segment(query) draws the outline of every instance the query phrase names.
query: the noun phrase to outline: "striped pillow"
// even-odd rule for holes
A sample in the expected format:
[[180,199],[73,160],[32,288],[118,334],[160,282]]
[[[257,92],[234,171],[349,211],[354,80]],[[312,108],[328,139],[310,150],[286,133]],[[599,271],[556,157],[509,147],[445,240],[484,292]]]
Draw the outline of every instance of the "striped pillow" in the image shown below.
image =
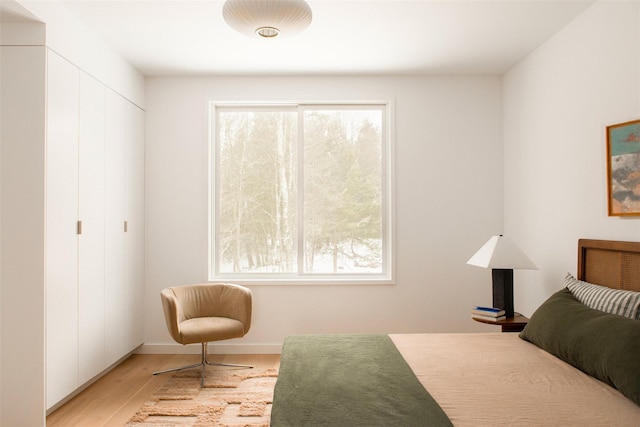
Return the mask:
[[626,317],[633,319],[640,320],[640,292],[625,290],[612,289],[578,280],[575,277],[568,273],[565,279],[564,285],[578,301],[587,306],[601,311]]

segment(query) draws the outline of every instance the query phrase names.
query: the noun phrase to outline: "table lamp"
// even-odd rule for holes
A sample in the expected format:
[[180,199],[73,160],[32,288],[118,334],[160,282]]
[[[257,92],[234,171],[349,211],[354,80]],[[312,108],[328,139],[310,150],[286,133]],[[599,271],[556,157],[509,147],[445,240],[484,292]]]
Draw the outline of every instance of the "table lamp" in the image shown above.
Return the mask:
[[511,239],[502,235],[490,237],[490,239],[467,261],[467,264],[484,268],[492,268],[492,276],[493,307],[503,309],[507,318],[514,317],[513,284],[513,269],[527,269],[538,270],[534,264],[515,244]]

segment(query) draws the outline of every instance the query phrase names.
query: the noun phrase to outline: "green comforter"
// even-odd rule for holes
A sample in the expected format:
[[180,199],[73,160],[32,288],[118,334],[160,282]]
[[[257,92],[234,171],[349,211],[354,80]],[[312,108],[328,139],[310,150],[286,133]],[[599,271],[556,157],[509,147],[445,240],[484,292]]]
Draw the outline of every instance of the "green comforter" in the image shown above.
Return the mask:
[[404,427],[419,426],[452,426],[445,413],[419,382],[391,340],[387,335],[297,335],[286,338],[283,348],[279,375],[275,388],[271,419],[271,427],[362,426],[400,426]]

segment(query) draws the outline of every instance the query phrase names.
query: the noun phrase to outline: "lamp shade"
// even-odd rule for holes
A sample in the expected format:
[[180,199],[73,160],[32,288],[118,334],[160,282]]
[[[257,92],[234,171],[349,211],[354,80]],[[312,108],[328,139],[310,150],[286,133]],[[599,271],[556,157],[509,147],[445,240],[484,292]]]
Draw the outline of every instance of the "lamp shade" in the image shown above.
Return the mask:
[[309,26],[312,20],[312,13],[308,4],[303,0],[227,0],[223,7],[223,16],[228,25],[239,32],[253,38],[263,38],[286,37],[292,36],[301,32]]
[[492,236],[467,262],[467,264],[484,268],[501,269],[527,269],[538,270],[535,265],[510,238],[501,235],[497,236]]

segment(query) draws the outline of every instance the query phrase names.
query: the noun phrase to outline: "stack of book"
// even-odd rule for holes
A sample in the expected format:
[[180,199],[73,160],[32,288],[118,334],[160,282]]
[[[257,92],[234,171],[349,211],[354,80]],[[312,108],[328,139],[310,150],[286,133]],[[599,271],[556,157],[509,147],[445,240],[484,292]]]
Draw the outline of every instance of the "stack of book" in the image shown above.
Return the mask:
[[472,318],[479,320],[491,322],[495,322],[503,320],[506,318],[504,310],[498,308],[477,306],[472,309]]

